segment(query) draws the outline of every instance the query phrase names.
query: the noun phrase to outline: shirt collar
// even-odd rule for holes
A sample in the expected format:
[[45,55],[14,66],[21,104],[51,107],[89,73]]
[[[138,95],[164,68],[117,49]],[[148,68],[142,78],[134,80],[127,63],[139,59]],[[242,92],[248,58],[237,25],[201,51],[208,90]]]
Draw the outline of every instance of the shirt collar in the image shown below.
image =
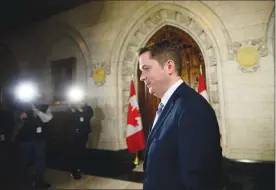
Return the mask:
[[183,80],[181,79],[179,80],[172,85],[166,92],[162,98],[161,101],[164,106],[165,106],[168,101],[174,92],[183,82]]

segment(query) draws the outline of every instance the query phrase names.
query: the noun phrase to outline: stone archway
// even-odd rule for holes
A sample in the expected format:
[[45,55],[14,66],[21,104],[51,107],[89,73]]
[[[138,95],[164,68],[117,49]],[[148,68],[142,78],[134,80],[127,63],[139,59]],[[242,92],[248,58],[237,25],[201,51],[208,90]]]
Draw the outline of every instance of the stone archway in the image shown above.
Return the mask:
[[270,17],[267,24],[266,33],[266,41],[268,45],[269,51],[271,52],[272,50],[272,56],[273,54],[275,58],[275,7],[271,13]]
[[[77,30],[66,24],[58,22],[58,23],[54,22],[49,25],[44,30],[49,31],[46,36],[42,35],[38,41],[39,43],[37,50],[34,53],[31,61],[30,68],[33,76],[39,80],[42,84],[48,86],[47,82],[49,81],[49,66],[47,62],[47,58],[53,46],[61,40],[65,38],[71,41],[80,50],[81,56],[83,59],[85,70],[91,70],[91,59],[90,52],[87,45],[85,41],[81,35]],[[87,83],[87,77],[88,79],[87,73],[89,72],[84,72],[86,80],[85,84],[82,85],[86,91],[88,90]],[[38,79],[44,80],[42,81]]]
[[30,65],[33,66],[38,65],[39,67],[41,66],[45,66],[46,58],[49,52],[49,51],[58,40],[63,37],[67,37],[73,41],[80,50],[81,52],[87,68],[91,68],[90,67],[89,63],[91,63],[90,51],[85,41],[79,32],[65,23],[54,23],[49,26],[49,28],[44,29],[52,32],[47,33],[47,36],[41,36],[41,40],[37,40],[39,43],[37,50],[35,51],[31,60]]
[[41,40],[37,40],[40,42],[38,46],[38,50],[35,52],[33,57],[31,61],[31,65],[39,63],[43,63],[44,60],[45,62],[45,57],[46,57],[49,50],[60,38],[65,36],[70,38],[79,48],[81,50],[82,54],[87,66],[89,67],[90,59],[90,52],[88,47],[85,41],[79,32],[65,23],[55,23],[49,26],[52,32],[48,33],[47,37],[43,36],[42,35]]
[[[125,125],[129,93],[129,86],[132,74],[136,75],[137,62],[136,52],[140,46],[144,46],[151,36],[164,26],[169,25],[184,31],[190,35],[196,42],[202,51],[206,66],[206,80],[208,92],[210,97],[210,101],[217,115],[220,124],[220,128],[222,136],[222,146],[226,148],[225,122],[224,109],[224,104],[222,84],[221,65],[223,61],[227,61],[227,45],[230,41],[227,33],[225,33],[226,30],[219,20],[210,9],[200,2],[186,2],[179,1],[174,4],[168,3],[161,3],[156,1],[152,2],[148,2],[141,6],[126,25],[127,27],[121,31],[117,39],[117,44],[120,49],[116,49],[112,54],[111,61],[117,67],[116,72],[118,89],[117,96],[117,100],[118,136],[121,149],[125,147],[124,138]],[[198,15],[202,12],[204,15]]]

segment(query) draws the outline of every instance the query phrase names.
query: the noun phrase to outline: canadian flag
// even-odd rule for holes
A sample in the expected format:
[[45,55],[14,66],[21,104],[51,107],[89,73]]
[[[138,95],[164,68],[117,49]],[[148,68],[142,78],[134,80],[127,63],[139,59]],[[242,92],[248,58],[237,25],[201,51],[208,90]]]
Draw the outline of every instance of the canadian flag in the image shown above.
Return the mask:
[[142,128],[142,123],[139,108],[135,90],[133,80],[131,80],[130,91],[130,95],[128,107],[127,127],[126,132],[126,140],[129,152],[131,153],[135,153],[145,148],[145,141],[144,134]]
[[198,93],[201,94],[209,103],[207,91],[205,85],[204,78],[200,69],[199,78]]

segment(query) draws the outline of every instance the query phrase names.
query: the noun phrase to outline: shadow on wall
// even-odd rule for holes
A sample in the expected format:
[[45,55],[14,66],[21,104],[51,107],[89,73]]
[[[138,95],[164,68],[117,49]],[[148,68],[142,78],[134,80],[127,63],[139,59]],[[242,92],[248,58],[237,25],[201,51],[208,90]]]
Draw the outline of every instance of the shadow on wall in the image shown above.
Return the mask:
[[105,118],[104,112],[103,112],[101,108],[97,107],[92,109],[94,110],[94,114],[90,122],[91,124],[91,134],[89,135],[88,148],[90,149],[94,149],[98,147],[98,144],[100,139],[100,135],[102,131],[102,122]]

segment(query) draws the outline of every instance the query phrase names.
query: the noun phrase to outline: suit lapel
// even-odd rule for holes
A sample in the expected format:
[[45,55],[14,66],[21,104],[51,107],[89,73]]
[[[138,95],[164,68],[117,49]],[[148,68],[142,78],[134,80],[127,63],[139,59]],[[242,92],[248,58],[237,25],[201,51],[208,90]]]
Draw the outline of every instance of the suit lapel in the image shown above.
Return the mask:
[[158,130],[159,131],[161,127],[160,127],[166,118],[168,114],[171,110],[174,105],[175,104],[171,101],[168,101],[168,102],[158,119],[153,129],[151,130],[149,135],[148,138],[146,145],[145,157],[143,167],[144,167],[144,171],[145,171],[146,165],[147,160],[148,150],[152,141],[154,138],[154,137]]
[[186,85],[184,81],[175,91],[170,98],[167,103],[157,121],[153,129],[150,131],[147,143],[148,147],[149,146],[154,136],[159,129],[162,124],[166,118],[168,114],[171,110],[174,105],[175,100],[176,100],[181,93],[185,88]]
[[152,141],[154,136],[156,133],[160,128],[160,127],[166,118],[168,114],[168,112],[169,114],[173,106],[173,102],[169,101],[165,107],[164,108],[164,109],[158,119],[154,127],[151,131],[149,135],[148,142],[148,144],[151,144],[151,140]]
[[157,131],[159,131],[163,123],[167,116],[170,112],[174,105],[175,100],[179,95],[180,91],[182,91],[182,89],[185,89],[186,84],[183,82],[176,90],[171,97],[164,108],[164,109],[158,119],[154,127],[150,132],[147,140],[145,154],[144,165],[144,171],[145,171],[147,160],[148,150],[152,141],[157,133]]

